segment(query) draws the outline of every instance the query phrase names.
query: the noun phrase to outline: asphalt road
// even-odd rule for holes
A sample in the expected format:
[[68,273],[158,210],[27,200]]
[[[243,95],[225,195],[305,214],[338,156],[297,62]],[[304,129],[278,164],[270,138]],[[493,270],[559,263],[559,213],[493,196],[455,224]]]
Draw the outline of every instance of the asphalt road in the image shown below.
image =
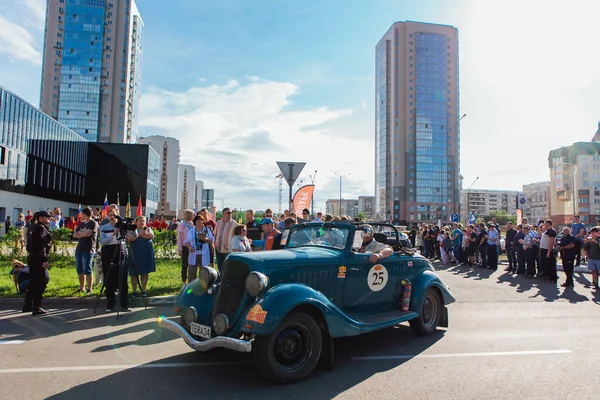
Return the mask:
[[450,327],[425,338],[415,338],[407,324],[362,336],[336,340],[335,345],[335,367],[333,371],[318,369],[308,380],[290,385],[274,385],[262,379],[255,369],[250,355],[217,350],[207,354],[193,353],[178,337],[157,327],[156,320],[159,315],[172,315],[169,307],[137,310],[117,320],[114,315],[93,315],[90,309],[53,309],[49,316],[32,317],[7,308],[0,309],[0,390],[2,398],[35,399],[191,399],[204,398],[229,399],[435,399],[600,399],[600,381],[596,374],[600,352],[596,338],[600,329],[600,295],[585,287],[589,275],[579,275],[575,289],[560,290],[548,284],[496,272],[458,267],[440,267],[439,272],[459,301],[450,306]]

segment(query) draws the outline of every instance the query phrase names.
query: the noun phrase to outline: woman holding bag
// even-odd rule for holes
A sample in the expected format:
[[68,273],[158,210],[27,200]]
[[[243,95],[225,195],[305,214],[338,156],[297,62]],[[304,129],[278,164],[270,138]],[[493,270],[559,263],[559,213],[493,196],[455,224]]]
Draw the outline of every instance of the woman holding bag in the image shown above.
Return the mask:
[[210,265],[210,247],[214,241],[214,237],[210,229],[205,226],[202,216],[196,216],[193,221],[194,228],[189,230],[184,245],[189,249],[188,268],[188,283],[196,279],[199,267]]

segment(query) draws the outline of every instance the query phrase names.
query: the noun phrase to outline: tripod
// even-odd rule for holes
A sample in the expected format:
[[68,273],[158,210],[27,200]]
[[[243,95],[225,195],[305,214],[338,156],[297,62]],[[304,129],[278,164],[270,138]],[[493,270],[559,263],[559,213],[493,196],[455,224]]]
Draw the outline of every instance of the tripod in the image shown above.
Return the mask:
[[[115,265],[118,269],[118,279],[117,288],[119,292],[119,297],[121,297],[124,290],[126,293],[127,285],[128,285],[127,281],[123,282],[124,274],[127,272],[124,272],[126,265],[125,261],[127,256],[131,257],[133,269],[139,281],[139,276],[136,265],[130,245],[125,239],[127,234],[120,233],[117,239],[117,243],[109,264],[108,269],[104,277],[100,291],[98,295],[96,304],[94,308],[94,314],[95,314],[102,295],[106,288],[106,281],[109,279],[113,279],[111,273]],[[145,309],[147,309],[147,299],[142,298]],[[117,319],[119,319],[120,310],[117,310]],[[125,253],[121,252],[125,243]]]

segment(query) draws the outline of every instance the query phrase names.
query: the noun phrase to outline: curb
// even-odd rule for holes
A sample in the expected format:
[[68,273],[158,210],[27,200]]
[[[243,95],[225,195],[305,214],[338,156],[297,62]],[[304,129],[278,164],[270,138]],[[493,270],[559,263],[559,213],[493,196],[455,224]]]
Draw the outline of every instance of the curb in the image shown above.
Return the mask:
[[[63,306],[67,306],[71,307],[76,306],[83,308],[94,308],[98,298],[97,296],[84,297],[44,298],[42,304],[49,307]],[[148,297],[148,306],[156,306],[173,305],[175,301],[176,295],[164,296]],[[17,297],[13,298],[0,298],[0,307],[22,307],[24,301],[24,297]],[[139,300],[139,305],[143,306],[143,303],[140,297],[131,302],[137,304]],[[105,298],[103,295],[99,303],[102,305]]]

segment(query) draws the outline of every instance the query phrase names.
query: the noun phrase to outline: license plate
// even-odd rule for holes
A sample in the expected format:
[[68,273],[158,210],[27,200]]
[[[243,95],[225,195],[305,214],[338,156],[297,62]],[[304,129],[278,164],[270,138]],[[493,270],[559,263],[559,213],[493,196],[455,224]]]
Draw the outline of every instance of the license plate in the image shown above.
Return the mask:
[[199,336],[206,339],[210,339],[211,337],[211,327],[192,322],[190,325],[190,330],[193,335]]

